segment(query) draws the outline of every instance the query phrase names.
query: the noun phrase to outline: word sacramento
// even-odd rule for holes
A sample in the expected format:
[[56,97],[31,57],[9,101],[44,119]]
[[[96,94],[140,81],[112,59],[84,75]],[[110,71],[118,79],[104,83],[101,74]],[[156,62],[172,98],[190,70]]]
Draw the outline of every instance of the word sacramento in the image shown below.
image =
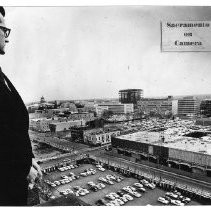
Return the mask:
[[210,25],[211,24],[202,22],[188,23],[173,23],[167,22],[167,27],[174,28],[181,28],[185,27],[183,28],[199,27],[210,27]]

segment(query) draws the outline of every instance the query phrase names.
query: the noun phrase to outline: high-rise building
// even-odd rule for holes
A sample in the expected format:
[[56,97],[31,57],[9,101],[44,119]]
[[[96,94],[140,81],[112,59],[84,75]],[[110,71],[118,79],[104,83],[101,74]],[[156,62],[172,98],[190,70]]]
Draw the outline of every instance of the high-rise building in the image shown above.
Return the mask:
[[119,102],[125,104],[134,103],[132,104],[137,105],[137,102],[140,101],[140,100],[143,96],[143,90],[141,89],[127,89],[123,90],[120,90],[119,93]]
[[199,111],[199,101],[195,98],[193,96],[189,96],[178,100],[178,116],[181,117],[195,117]]
[[202,100],[200,106],[200,114],[206,117],[211,117],[211,99],[204,99],[206,100]]

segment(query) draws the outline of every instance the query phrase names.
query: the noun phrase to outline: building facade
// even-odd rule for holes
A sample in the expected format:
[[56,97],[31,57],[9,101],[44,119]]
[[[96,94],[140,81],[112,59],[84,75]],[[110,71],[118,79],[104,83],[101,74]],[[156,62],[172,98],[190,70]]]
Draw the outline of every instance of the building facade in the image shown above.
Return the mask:
[[108,104],[104,103],[106,104],[98,104],[96,107],[96,112],[98,116],[101,116],[103,114],[104,110],[107,110],[113,112],[115,114],[122,114],[133,113],[134,111],[134,104],[119,104],[121,103],[113,104]]
[[89,144],[92,145],[103,145],[111,143],[111,137],[115,137],[120,135],[120,131],[116,131],[106,132],[102,130],[97,130],[99,131],[91,132],[86,132],[84,136],[84,142]]
[[197,139],[189,137],[176,138],[173,141],[171,135],[168,140],[162,141],[160,137],[159,133],[153,132],[140,132],[131,134],[116,137],[112,137],[111,141],[112,149],[115,154],[119,154],[124,155],[129,158],[129,160],[136,162],[143,161],[141,160],[151,162],[155,164],[160,164],[165,166],[182,170],[189,172],[211,177],[211,145],[206,144],[206,140]]
[[69,115],[68,120],[82,120],[82,119],[86,121],[91,121],[95,119],[94,114],[95,113],[83,112],[81,113],[73,113]]
[[192,118],[196,116],[199,112],[199,101],[195,98],[191,96],[189,97],[185,97],[181,99],[178,100],[178,116],[181,117],[188,117]]
[[205,117],[211,117],[211,99],[204,99],[206,100],[202,100],[200,104],[200,114]]
[[49,124],[54,122],[58,122],[58,121],[51,119],[43,118],[39,118],[37,119],[31,119],[30,122],[30,128],[37,131],[42,132],[46,132],[50,131],[50,129]]
[[143,98],[140,102],[139,100],[138,105],[139,111],[140,111],[146,114],[150,114],[148,113],[153,112],[161,114],[172,113],[172,98],[173,97],[169,96],[166,98]]
[[86,122],[87,121],[81,120],[72,120],[74,121],[58,122],[54,122],[49,124],[50,131],[53,132],[65,131],[69,130],[73,127],[78,127],[85,126]]
[[137,102],[140,101],[143,96],[143,90],[141,89],[123,89],[125,90],[120,90],[119,93],[119,102],[123,104],[128,104],[133,103],[131,104],[137,105]]

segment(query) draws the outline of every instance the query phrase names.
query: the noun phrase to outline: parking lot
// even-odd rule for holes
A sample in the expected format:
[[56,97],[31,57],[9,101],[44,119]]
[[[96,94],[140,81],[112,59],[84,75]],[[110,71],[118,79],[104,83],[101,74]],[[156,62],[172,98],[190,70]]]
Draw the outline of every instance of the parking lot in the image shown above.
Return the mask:
[[[116,192],[127,186],[132,186],[133,184],[138,182],[138,180],[134,178],[126,177],[121,176],[117,173],[110,170],[101,171],[97,169],[94,165],[88,164],[83,164],[76,168],[72,169],[62,172],[56,171],[49,174],[44,177],[45,180],[49,180],[52,182],[63,179],[60,177],[63,175],[69,175],[70,172],[72,172],[76,175],[78,175],[81,177],[78,179],[76,179],[69,183],[57,186],[51,188],[54,196],[57,197],[62,196],[60,192],[68,189],[72,189],[76,186],[80,186],[89,190],[90,193],[79,197],[82,200],[86,203],[92,205],[96,205],[96,201],[100,199],[105,198],[105,196],[111,192]],[[156,187],[155,189],[151,189],[147,188],[145,193],[140,193],[143,195],[139,198],[135,197],[130,201],[124,204],[126,206],[144,206],[149,204],[158,206],[163,204],[157,201],[158,197],[165,195],[166,191]],[[116,182],[112,185],[108,184],[105,184],[106,187],[95,192],[89,189],[88,182],[92,181],[95,183],[101,183],[98,179],[100,177],[104,177],[109,174],[119,176],[125,178],[120,182]],[[89,168],[96,169],[96,173],[94,175],[90,175],[83,177],[79,174]],[[192,201],[186,205],[201,205],[200,202]]]

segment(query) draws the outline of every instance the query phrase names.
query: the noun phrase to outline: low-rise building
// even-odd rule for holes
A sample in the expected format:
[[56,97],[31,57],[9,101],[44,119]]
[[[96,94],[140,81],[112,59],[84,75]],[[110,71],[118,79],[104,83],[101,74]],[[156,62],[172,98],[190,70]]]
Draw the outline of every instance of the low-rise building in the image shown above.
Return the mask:
[[95,145],[101,145],[112,142],[111,141],[111,136],[116,136],[120,135],[120,131],[116,129],[108,129],[96,128],[92,129],[89,127],[85,126],[76,128],[78,127],[71,128],[71,136],[73,141],[80,142]]
[[84,138],[84,142],[92,145],[102,145],[106,144],[111,143],[111,137],[115,137],[120,135],[120,131],[106,131],[108,132],[101,130],[97,130],[99,131],[94,131],[85,133]]
[[49,125],[51,133],[52,132],[66,131],[71,129],[73,127],[78,127],[85,126],[86,122],[87,121],[81,120],[75,120],[71,121],[57,122],[50,123]]
[[86,121],[91,121],[95,119],[94,114],[95,113],[83,112],[81,113],[73,113],[69,115],[68,120],[82,120],[82,119]]
[[54,122],[58,122],[59,121],[51,118],[50,119],[46,118],[39,118],[37,119],[31,119],[30,122],[30,128],[37,131],[42,132],[46,132],[50,131],[49,124]]
[[134,111],[134,104],[129,104],[113,103],[101,103],[103,104],[98,104],[96,107],[96,112],[98,116],[101,116],[103,114],[104,110],[107,110],[113,112],[115,114],[122,114],[133,113]]
[[149,161],[154,163],[159,164],[193,173],[204,175],[211,176],[211,135],[207,135],[206,133],[196,132],[188,132],[189,129],[183,128],[172,128],[161,132],[151,132],[145,131],[114,137],[111,140],[112,147],[114,152],[119,154],[123,154],[128,157],[129,157],[131,161],[138,162],[142,160]]

